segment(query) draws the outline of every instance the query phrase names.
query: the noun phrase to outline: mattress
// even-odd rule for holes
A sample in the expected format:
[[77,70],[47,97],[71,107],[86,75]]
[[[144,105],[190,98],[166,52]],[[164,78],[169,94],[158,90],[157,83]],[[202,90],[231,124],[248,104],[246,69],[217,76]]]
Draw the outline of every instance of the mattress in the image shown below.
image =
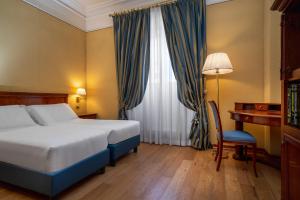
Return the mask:
[[81,119],[77,118],[79,119],[74,119],[70,121],[63,123],[68,123],[87,126],[88,127],[95,127],[100,130],[108,131],[109,133],[108,137],[107,139],[109,144],[116,144],[123,141],[140,134],[140,124],[138,121],[124,120],[105,120],[85,119]]
[[34,126],[10,130],[4,132],[0,132],[0,161],[35,171],[46,173],[56,172],[77,163],[82,160],[98,153],[106,149],[108,144],[107,141],[108,132],[91,127],[84,127],[73,124],[63,125],[61,124],[57,126],[56,125],[44,127],[40,126]]

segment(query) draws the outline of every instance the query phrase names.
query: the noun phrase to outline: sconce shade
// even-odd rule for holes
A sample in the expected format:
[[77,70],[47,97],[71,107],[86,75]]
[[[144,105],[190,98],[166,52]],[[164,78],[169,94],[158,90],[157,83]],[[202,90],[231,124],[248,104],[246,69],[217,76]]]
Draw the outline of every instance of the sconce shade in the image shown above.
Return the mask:
[[85,88],[78,88],[76,92],[77,95],[85,96],[86,95],[86,91]]
[[202,71],[203,74],[210,75],[225,74],[233,72],[233,67],[227,54],[225,53],[215,53],[208,55],[208,56]]

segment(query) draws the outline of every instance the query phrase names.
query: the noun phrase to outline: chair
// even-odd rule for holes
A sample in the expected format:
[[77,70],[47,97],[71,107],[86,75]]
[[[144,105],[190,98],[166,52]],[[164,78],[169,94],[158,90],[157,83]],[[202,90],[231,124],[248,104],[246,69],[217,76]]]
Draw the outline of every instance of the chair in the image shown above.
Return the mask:
[[223,147],[223,143],[232,143],[245,146],[245,153],[247,158],[247,145],[248,145],[252,146],[253,152],[253,157],[252,155],[253,163],[253,167],[255,175],[257,178],[256,161],[256,138],[249,133],[244,131],[233,130],[235,131],[224,131],[223,133],[222,126],[219,111],[215,102],[213,101],[209,101],[209,103],[212,109],[214,117],[216,127],[217,131],[217,140],[218,138],[217,152],[215,157],[215,161],[217,161],[217,166],[216,170],[219,171],[222,158]]

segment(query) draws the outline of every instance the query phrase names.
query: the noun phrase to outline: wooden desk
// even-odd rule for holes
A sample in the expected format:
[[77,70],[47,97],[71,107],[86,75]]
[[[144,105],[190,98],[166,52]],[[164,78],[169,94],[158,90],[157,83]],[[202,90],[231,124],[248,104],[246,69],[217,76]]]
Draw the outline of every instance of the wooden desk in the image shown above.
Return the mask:
[[[281,105],[279,104],[256,103],[235,103],[235,110],[229,112],[231,116],[231,119],[235,120],[235,125],[236,130],[240,130],[243,131],[244,125],[243,127],[243,123],[249,123],[263,125],[280,127],[281,125]],[[245,160],[244,149],[242,146],[236,146],[236,153],[234,156],[235,159],[240,160]]]

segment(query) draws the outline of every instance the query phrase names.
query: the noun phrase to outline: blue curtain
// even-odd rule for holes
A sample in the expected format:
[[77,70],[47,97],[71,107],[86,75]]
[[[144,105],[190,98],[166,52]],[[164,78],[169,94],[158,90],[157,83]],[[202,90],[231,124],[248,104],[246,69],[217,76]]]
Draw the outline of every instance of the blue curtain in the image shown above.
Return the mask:
[[119,95],[119,119],[128,119],[126,111],[132,109],[141,103],[145,92],[148,79],[150,59],[150,9],[146,9],[140,11],[132,12],[125,14],[118,15],[113,17],[115,42],[116,56],[117,75]]
[[211,144],[209,140],[207,107],[205,102],[204,87],[204,78],[202,74],[202,69],[206,55],[206,7],[205,0],[179,0],[175,3],[162,6],[162,12],[168,46],[171,58],[172,66],[177,81],[178,91],[178,98],[187,108],[192,109],[196,113],[194,117],[191,129],[190,137],[193,147],[202,150],[211,148]]

